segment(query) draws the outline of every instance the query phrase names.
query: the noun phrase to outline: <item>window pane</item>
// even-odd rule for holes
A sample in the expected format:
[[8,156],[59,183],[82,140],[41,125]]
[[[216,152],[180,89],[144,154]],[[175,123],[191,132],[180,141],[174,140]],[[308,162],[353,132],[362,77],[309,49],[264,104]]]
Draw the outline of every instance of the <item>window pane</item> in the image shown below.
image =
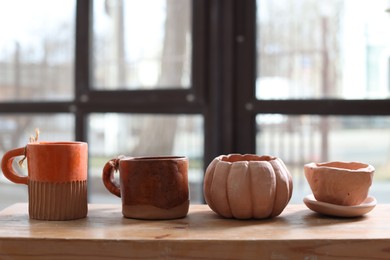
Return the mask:
[[120,155],[137,156],[180,155],[189,157],[189,177],[191,202],[200,203],[202,199],[203,161],[203,117],[199,115],[135,115],[107,113],[105,114],[92,114],[89,118],[89,127],[88,134],[90,157],[90,197],[92,203],[120,203],[121,200],[107,191],[104,186],[102,180],[102,171],[106,162]]
[[[69,114],[41,115],[35,115],[24,116],[14,115],[6,116],[0,115],[0,151],[1,157],[7,151],[15,148],[24,147],[28,142],[30,136],[35,136],[35,129],[39,127],[40,131],[39,140],[44,141],[70,141],[74,140],[74,116]],[[15,203],[28,201],[27,192],[27,186],[20,184],[14,184],[4,177],[3,173],[0,174],[0,210]],[[26,174],[26,168],[20,168],[20,174]]]
[[191,39],[191,0],[145,0],[141,1],[135,0],[94,0],[93,5],[93,84],[96,89],[145,89],[168,88],[190,88],[192,46]]
[[0,86],[1,90],[0,101],[33,100],[68,100],[73,98],[74,40],[75,1],[64,0],[52,1],[43,1],[15,0],[11,1],[1,0],[0,17],[0,65]]
[[302,203],[303,197],[311,193],[310,189],[304,176],[303,169],[304,164],[312,162],[341,161],[356,161],[370,164],[375,167],[374,182],[370,191],[380,203],[390,203],[390,198],[387,193],[390,188],[390,181],[388,175],[390,152],[390,117],[376,116],[364,117],[354,116],[290,116],[275,114],[271,115],[265,114],[256,116],[258,129],[257,134],[257,153],[277,156],[283,160],[293,176],[294,184],[293,203]]
[[257,0],[257,52],[257,73],[256,94],[258,99],[290,99],[313,98],[336,98],[353,99],[376,98],[380,99],[389,97],[390,34],[386,33],[390,25],[390,14],[384,10],[389,8],[389,0],[379,0],[375,1],[367,0],[356,1],[346,0],[321,1],[303,0],[284,0],[280,1],[264,0]]

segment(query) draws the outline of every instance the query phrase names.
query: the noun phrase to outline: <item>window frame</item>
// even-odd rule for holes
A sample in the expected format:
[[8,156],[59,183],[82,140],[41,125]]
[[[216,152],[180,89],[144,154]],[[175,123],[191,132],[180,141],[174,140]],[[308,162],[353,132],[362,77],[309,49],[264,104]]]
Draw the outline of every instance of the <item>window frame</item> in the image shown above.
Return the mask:
[[236,108],[236,114],[235,127],[239,141],[235,150],[241,153],[252,152],[256,152],[256,115],[261,114],[305,115],[320,115],[325,116],[329,115],[352,116],[370,116],[385,115],[390,116],[390,99],[342,99],[336,98],[314,99],[260,100],[256,98],[255,92],[256,70],[256,57],[257,53],[256,48],[256,0],[246,0],[242,1],[236,0],[235,16],[237,17],[236,38],[237,51],[236,67],[235,73],[237,78],[235,88],[236,97],[235,102]]

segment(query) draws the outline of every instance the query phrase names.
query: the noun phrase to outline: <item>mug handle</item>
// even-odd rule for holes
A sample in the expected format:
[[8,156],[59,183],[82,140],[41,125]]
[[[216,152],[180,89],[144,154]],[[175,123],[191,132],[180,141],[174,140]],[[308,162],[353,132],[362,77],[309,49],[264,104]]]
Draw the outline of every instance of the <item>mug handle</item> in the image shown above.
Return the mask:
[[117,170],[119,165],[119,162],[120,158],[114,158],[116,159],[112,159],[106,163],[103,169],[102,178],[104,184],[108,191],[109,191],[113,194],[119,197],[121,197],[120,188],[117,184],[114,183],[114,174]]
[[17,156],[25,155],[25,147],[21,147],[23,148],[17,148],[9,151],[4,154],[1,163],[1,167],[2,171],[6,178],[15,183],[22,184],[28,184],[28,176],[21,176],[17,174],[14,170],[12,165],[14,160]]

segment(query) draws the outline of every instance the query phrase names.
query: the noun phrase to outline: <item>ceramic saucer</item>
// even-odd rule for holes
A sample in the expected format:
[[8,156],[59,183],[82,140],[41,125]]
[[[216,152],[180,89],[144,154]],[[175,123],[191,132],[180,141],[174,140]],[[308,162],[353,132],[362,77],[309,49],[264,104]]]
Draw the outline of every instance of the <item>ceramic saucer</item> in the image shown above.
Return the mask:
[[372,196],[368,196],[364,202],[358,205],[354,206],[347,206],[337,205],[329,203],[317,201],[314,197],[314,195],[310,194],[303,199],[303,203],[304,202],[308,208],[318,213],[330,216],[343,217],[356,217],[361,216],[371,211],[377,204],[377,200]]

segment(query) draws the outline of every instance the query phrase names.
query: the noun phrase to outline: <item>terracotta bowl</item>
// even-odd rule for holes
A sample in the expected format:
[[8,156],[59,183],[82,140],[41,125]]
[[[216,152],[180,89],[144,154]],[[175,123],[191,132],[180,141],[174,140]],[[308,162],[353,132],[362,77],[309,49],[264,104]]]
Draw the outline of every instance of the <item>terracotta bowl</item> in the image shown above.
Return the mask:
[[375,170],[373,166],[358,162],[336,162],[316,163],[311,163],[304,165],[304,170],[305,176],[309,184],[315,198],[318,201],[347,206],[358,205],[362,203],[367,198],[369,189],[372,184],[373,175]]

